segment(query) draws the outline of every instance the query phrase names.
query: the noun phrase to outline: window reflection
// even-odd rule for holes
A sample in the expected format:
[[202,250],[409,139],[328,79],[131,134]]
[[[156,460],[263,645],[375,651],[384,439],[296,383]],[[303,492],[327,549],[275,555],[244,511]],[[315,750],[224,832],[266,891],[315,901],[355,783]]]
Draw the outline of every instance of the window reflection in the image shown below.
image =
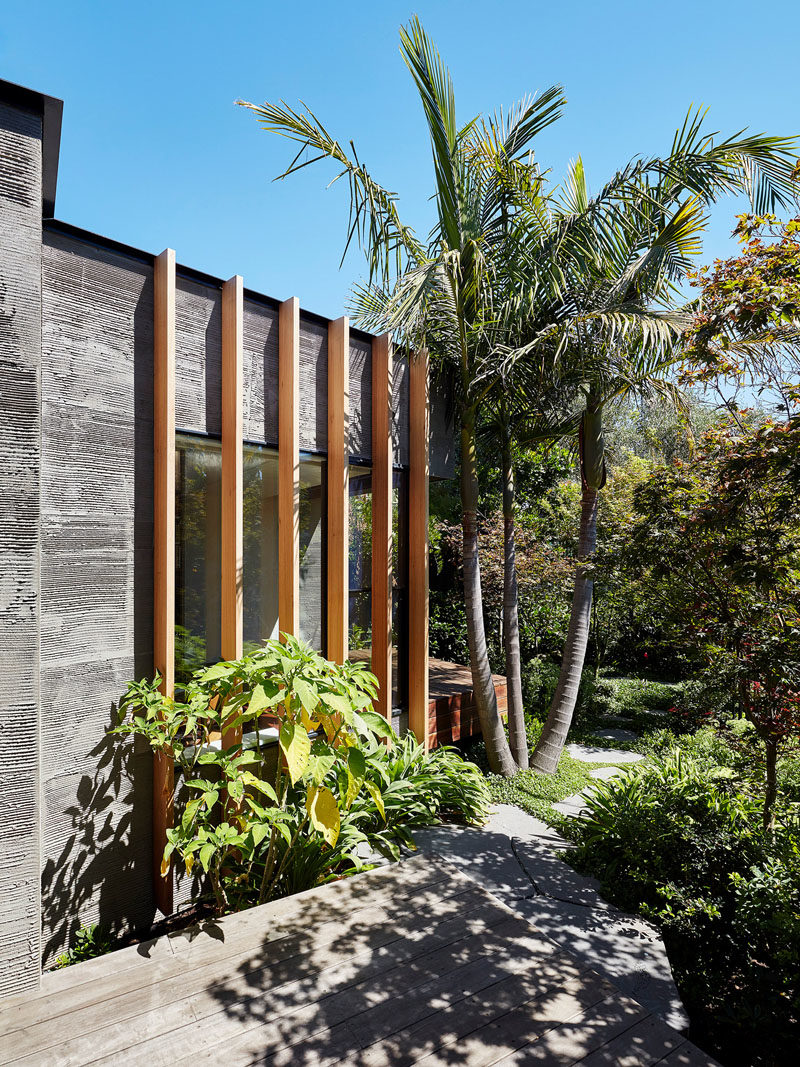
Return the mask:
[[372,539],[372,473],[370,468],[351,464],[349,471],[349,550],[348,554],[349,594],[349,654],[351,659],[369,663],[371,658],[371,591]]
[[393,474],[392,515],[392,550],[393,554],[392,569],[393,582],[392,595],[392,641],[393,645],[392,708],[406,708],[408,703],[407,681],[408,677],[408,487],[407,472],[395,470]]
[[325,460],[317,457],[303,457],[300,462],[299,525],[300,555],[299,619],[300,637],[315,649],[324,653],[326,638],[326,465]]
[[187,680],[193,671],[220,659],[221,615],[221,447],[218,441],[178,436],[176,443],[176,566],[175,601],[175,680],[180,684]]
[[243,465],[243,640],[246,652],[279,635],[278,606],[278,453],[270,449],[246,446],[244,450]]

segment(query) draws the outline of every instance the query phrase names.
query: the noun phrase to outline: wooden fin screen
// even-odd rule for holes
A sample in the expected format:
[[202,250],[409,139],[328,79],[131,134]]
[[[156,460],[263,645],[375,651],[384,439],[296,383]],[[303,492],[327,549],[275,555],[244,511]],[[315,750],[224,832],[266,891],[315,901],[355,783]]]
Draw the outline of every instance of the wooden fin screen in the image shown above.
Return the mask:
[[[175,253],[167,248],[154,262],[154,663],[161,676],[163,694],[174,696],[176,522],[175,313],[176,285]],[[220,600],[216,606],[223,659],[238,659],[243,653],[243,607],[244,289],[238,274],[222,285],[222,470],[218,535],[221,548]],[[371,339],[372,524],[372,669],[380,683],[376,709],[389,720],[392,712],[393,482],[392,402],[393,398],[393,350],[389,335]],[[344,316],[328,325],[327,579],[328,657],[342,663],[348,657],[349,589],[349,321]],[[300,476],[299,424],[300,310],[297,297],[281,303],[278,318],[278,605],[279,631],[296,635],[299,628],[300,533],[299,526]],[[428,360],[423,356],[411,362],[409,376],[409,708],[411,730],[428,746],[427,596],[428,584]],[[173,871],[160,875],[167,832],[173,824],[174,762],[162,756],[155,756],[153,798],[153,874],[156,904],[164,915],[173,913]],[[223,736],[225,746],[241,741],[241,730]]]
[[344,316],[328,324],[328,418],[327,497],[327,658],[338,663],[344,663],[348,657],[349,601],[349,320]]
[[[175,469],[176,461],[175,420],[175,251],[167,249],[155,258],[154,269],[154,666],[162,678],[161,691],[167,697],[174,693],[175,570]],[[165,877],[160,874],[167,831],[173,824],[174,761],[162,754],[154,756],[153,799],[153,875],[156,904],[163,914],[170,915],[173,909],[173,883],[171,866]]]
[[430,747],[429,714],[429,600],[429,561],[428,530],[429,508],[429,449],[430,427],[429,404],[429,362],[427,352],[421,352],[409,362],[409,510],[408,537],[408,675],[409,727],[426,749]]
[[378,680],[379,690],[375,710],[390,720],[392,711],[392,486],[393,473],[392,452],[392,391],[393,369],[392,343],[388,334],[373,339],[372,346],[372,615],[371,668]]
[[279,402],[278,423],[279,445],[278,523],[279,533],[279,629],[281,633],[297,634],[299,627],[299,479],[300,471],[299,448],[299,299],[293,297],[281,303],[279,313]]
[[[241,657],[243,649],[243,316],[243,278],[237,275],[224,283],[222,290],[222,420],[221,525],[221,652],[223,660],[233,660]],[[223,732],[222,745],[227,748],[241,742],[241,727]]]

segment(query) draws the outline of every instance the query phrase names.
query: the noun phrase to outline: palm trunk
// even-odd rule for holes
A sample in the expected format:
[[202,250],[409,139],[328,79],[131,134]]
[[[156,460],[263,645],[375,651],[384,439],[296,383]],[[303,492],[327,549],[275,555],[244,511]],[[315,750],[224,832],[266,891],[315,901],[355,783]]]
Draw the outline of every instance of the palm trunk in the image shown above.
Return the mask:
[[[548,716],[531,761],[532,768],[543,773],[554,773],[564,747],[575,709],[584,663],[590,628],[593,588],[591,573],[586,567],[580,566],[576,574],[570,622],[566,639],[558,684]],[[580,561],[590,561],[595,551],[598,502],[598,491],[584,483],[582,502],[578,556]]]
[[462,415],[461,440],[461,485],[463,574],[467,633],[475,704],[491,770],[506,776],[512,775],[516,768],[499,713],[489,660],[485,633],[478,548],[478,529],[477,525],[478,491],[475,432],[475,411],[468,409]]
[[518,607],[518,592],[514,522],[514,509],[515,489],[509,425],[505,424],[502,429],[504,548],[503,624],[504,634],[505,664],[507,682],[508,726],[511,751],[518,768],[527,769],[529,765],[529,756],[525,726],[521,681],[521,661]]

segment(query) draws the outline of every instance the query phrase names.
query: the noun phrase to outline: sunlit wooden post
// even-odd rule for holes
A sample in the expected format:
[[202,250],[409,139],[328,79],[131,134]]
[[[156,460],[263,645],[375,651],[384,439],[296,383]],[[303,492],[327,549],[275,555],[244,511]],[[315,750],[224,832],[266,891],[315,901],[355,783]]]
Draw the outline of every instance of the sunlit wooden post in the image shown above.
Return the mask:
[[329,324],[328,335],[328,446],[327,469],[327,656],[335,662],[342,663],[348,659],[349,599],[349,321],[345,316]]
[[[223,661],[241,658],[243,646],[243,278],[237,275],[224,283],[222,291],[222,452],[221,491],[221,652]],[[226,730],[223,736],[223,746],[228,747],[241,742],[241,727],[234,730]]]
[[427,352],[421,352],[411,359],[409,367],[409,521],[408,532],[409,676],[408,683],[409,705],[409,728],[426,748],[430,746],[429,713],[429,558],[428,535],[429,501],[429,450],[430,428],[429,403],[429,362]]
[[281,633],[299,634],[299,479],[300,471],[299,448],[299,299],[293,297],[281,303],[279,313],[279,500],[278,515],[279,537],[279,629]]
[[[176,462],[175,415],[175,251],[167,249],[155,258],[154,269],[154,624],[154,667],[162,677],[161,690],[166,697],[174,695],[175,565],[175,472]],[[173,909],[173,887],[171,866],[165,877],[160,873],[168,829],[173,825],[174,762],[170,756],[158,752],[154,758],[153,795],[153,879],[156,904],[163,914],[170,915]]]

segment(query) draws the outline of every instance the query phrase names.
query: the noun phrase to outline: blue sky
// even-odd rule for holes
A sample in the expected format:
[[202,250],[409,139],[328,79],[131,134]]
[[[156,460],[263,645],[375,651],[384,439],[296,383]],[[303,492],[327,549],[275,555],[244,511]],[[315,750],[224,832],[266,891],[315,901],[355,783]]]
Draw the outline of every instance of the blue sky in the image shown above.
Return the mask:
[[[792,0],[682,2],[656,5],[637,2],[570,0],[554,3],[462,0],[283,2],[84,2],[80,0],[3,0],[0,24],[0,76],[62,98],[65,104],[56,216],[64,220],[156,253],[171,245],[181,262],[222,277],[241,272],[247,285],[281,299],[297,294],[303,306],[329,316],[341,314],[351,283],[362,274],[362,258],[354,252],[339,271],[347,208],[346,187],[325,190],[333,171],[318,165],[281,184],[270,181],[290,159],[289,143],[259,130],[252,114],[234,106],[235,99],[306,101],[340,139],[353,139],[377,180],[400,193],[403,219],[425,232],[431,220],[429,150],[421,110],[398,50],[398,27],[416,12],[442,52],[454,76],[460,120],[559,82],[570,100],[564,118],[539,138],[536,155],[557,174],[580,152],[595,187],[633,155],[667,150],[673,133],[691,103],[709,105],[711,128],[733,133],[744,127],[781,134],[800,133],[800,84],[794,63],[800,38],[800,7]],[[729,253],[733,212],[742,208],[728,200],[716,211],[702,259]]]

